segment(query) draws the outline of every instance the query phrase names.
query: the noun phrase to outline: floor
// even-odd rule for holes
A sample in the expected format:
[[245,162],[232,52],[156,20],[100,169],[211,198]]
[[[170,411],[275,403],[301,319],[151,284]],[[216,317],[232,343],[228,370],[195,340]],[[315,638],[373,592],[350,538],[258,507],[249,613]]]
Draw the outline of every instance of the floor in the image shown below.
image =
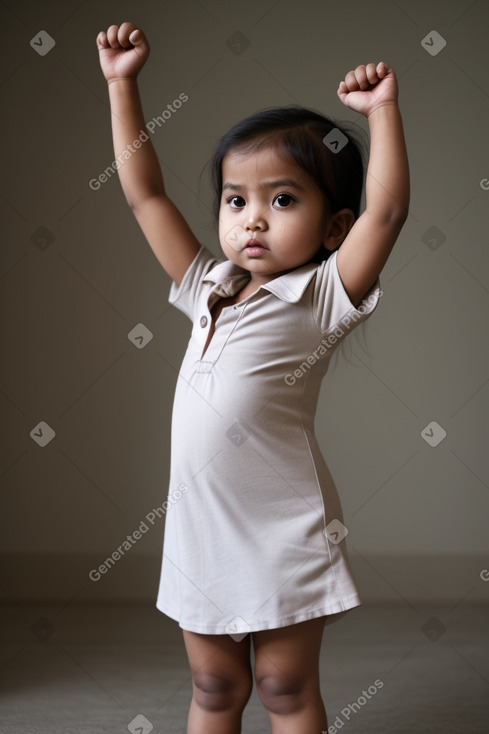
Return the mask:
[[[180,627],[152,606],[74,606],[70,604],[64,607],[0,606],[0,731],[4,734],[117,734],[122,732],[184,734],[192,687]],[[329,734],[430,733],[489,734],[489,607],[460,604],[453,609],[362,605],[325,630],[321,656],[322,692],[328,714]],[[270,731],[266,714],[254,690],[243,717],[242,734],[264,734]]]

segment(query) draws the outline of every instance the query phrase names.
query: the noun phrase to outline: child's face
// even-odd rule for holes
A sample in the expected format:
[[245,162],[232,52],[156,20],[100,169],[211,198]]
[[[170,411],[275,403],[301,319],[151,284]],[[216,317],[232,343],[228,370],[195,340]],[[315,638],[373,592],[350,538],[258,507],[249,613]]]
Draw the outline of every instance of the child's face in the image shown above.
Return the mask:
[[[307,173],[292,162],[285,162],[273,149],[264,149],[251,153],[243,153],[233,150],[225,155],[222,166],[223,184],[219,221],[219,234],[221,246],[228,259],[249,271],[254,279],[266,282],[282,273],[307,263],[327,240],[326,235],[328,218],[325,206],[324,196]],[[260,243],[260,247],[246,247],[247,243],[253,239]]]

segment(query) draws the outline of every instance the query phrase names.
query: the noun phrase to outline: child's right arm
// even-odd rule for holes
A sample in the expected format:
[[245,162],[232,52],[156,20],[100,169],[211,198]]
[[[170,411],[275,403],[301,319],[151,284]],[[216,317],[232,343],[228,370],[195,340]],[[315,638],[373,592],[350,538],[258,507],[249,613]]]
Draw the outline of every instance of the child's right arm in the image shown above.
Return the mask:
[[113,25],[106,32],[99,32],[97,39],[101,68],[108,83],[112,120],[112,125],[115,159],[125,150],[132,151],[130,156],[122,157],[118,170],[119,179],[127,201],[155,255],[170,277],[179,285],[186,271],[200,249],[200,245],[180,212],[166,194],[160,167],[155,151],[149,138],[137,148],[131,144],[140,137],[141,130],[146,131],[137,82],[137,76],[149,55],[149,46],[143,33],[134,24],[125,22],[120,27]]

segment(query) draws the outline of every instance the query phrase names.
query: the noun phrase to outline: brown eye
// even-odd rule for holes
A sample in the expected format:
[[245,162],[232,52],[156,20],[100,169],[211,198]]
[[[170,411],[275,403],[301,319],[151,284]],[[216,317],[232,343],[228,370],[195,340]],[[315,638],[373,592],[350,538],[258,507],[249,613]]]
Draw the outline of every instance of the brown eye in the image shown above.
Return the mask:
[[277,202],[279,206],[279,208],[286,208],[293,200],[293,199],[290,195],[286,194],[280,194],[276,197],[275,202]]
[[231,206],[231,208],[242,208],[245,204],[243,197],[239,196],[235,196],[228,200],[228,202]]

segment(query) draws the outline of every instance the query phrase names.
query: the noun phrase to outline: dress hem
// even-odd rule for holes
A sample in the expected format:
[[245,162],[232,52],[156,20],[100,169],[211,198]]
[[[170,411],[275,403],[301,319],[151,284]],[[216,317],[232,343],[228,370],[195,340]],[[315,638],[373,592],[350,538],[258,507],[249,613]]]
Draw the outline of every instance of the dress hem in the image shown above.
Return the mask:
[[[342,603],[331,606],[315,608],[305,612],[301,613],[290,614],[274,622],[268,623],[264,621],[251,624],[247,623],[248,629],[246,633],[277,629],[303,622],[323,616],[327,617],[348,611],[362,605],[362,602],[357,594],[346,600]],[[230,634],[224,626],[218,630],[213,626],[189,623],[181,624],[179,619],[174,612],[170,612],[165,609],[163,604],[156,602],[156,608],[167,616],[176,621],[183,630],[201,634],[222,635]],[[324,623],[328,623],[327,619]],[[332,622],[336,620],[328,620]]]

